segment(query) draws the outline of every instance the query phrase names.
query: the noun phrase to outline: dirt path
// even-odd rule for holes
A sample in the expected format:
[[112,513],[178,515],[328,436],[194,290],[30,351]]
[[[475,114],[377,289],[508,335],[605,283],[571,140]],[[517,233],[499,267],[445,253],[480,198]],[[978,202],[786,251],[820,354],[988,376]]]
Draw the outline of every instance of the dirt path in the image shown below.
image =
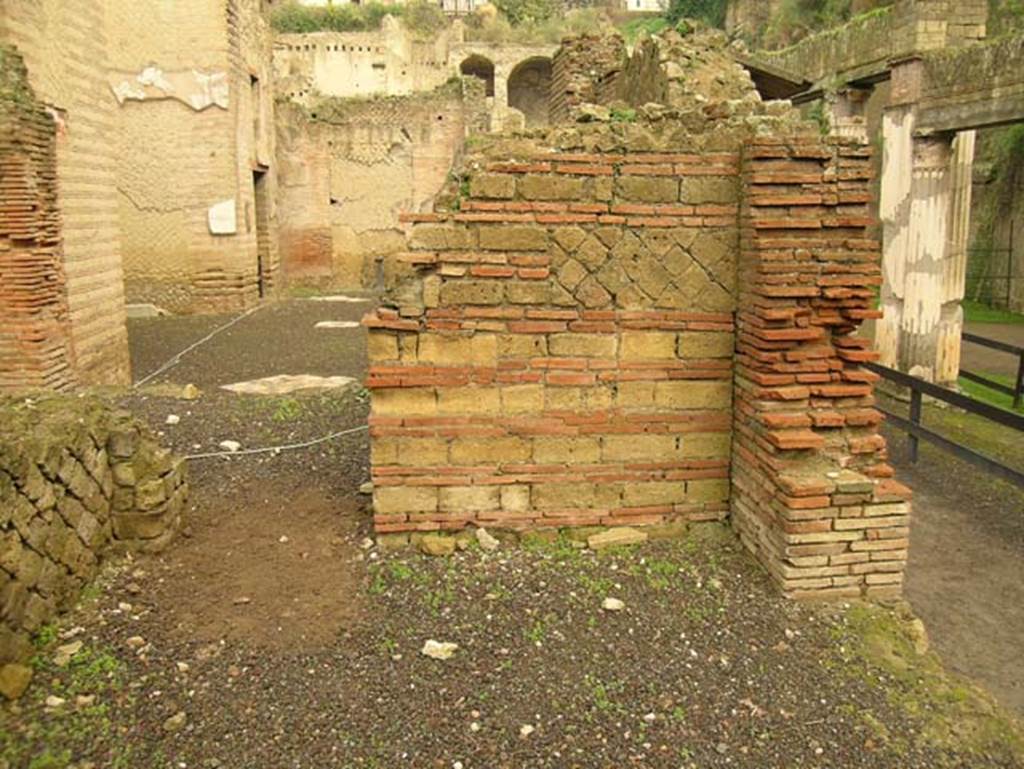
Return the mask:
[[926,625],[934,647],[948,666],[984,685],[1001,703],[1024,716],[1024,514],[1024,494],[937,449],[922,444],[920,462],[915,466],[908,465],[905,439],[894,431],[888,431],[891,453],[901,478],[915,489],[910,555],[907,573],[906,596]]

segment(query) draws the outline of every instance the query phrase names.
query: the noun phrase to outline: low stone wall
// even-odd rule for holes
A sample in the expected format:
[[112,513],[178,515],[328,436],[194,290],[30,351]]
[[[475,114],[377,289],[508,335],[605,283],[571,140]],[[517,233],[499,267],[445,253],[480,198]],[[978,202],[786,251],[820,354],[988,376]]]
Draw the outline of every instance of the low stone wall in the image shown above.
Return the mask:
[[166,546],[178,528],[188,493],[184,461],[158,445],[145,427],[128,415],[91,398],[42,396],[38,399],[0,399],[0,663],[23,659],[31,652],[30,635],[75,600],[80,589],[94,577],[103,555],[114,547],[152,551]]

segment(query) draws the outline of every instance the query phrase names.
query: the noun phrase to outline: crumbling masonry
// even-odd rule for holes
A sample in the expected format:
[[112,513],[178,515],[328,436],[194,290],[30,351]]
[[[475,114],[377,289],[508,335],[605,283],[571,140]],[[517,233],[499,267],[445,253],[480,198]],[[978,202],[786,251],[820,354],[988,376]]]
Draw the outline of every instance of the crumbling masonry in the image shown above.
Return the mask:
[[[723,54],[716,34],[680,39],[673,33],[639,47],[632,60],[601,63],[563,51],[554,57],[553,82],[579,84],[589,77],[619,99],[612,107],[574,103],[566,109],[572,122],[543,133],[494,140],[467,161],[456,207],[410,216],[409,251],[390,280],[386,304],[368,316],[375,527],[382,534],[453,530],[472,525],[505,528],[628,525],[676,526],[685,521],[731,518],[733,525],[786,593],[795,596],[893,595],[899,592],[907,549],[908,491],[891,480],[872,396],[873,376],[860,365],[873,356],[855,330],[872,315],[873,287],[880,283],[879,244],[868,236],[869,148],[851,139],[824,139],[786,104],[762,104],[745,72]],[[588,63],[584,74],[559,70],[581,60]],[[650,103],[652,89],[665,101]]]

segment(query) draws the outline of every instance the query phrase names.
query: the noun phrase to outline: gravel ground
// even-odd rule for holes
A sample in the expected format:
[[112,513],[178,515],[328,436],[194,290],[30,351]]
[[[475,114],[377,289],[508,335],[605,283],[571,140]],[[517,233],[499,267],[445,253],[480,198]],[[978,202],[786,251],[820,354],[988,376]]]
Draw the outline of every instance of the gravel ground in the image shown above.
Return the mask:
[[[780,767],[848,768],[1022,767],[1021,731],[985,695],[947,676],[904,613],[857,605],[825,607],[783,602],[726,528],[697,526],[688,538],[597,555],[564,541],[505,544],[493,554],[471,547],[447,559],[380,550],[369,539],[369,515],[358,487],[367,477],[367,435],[359,432],[303,450],[191,462],[193,505],[184,536],[164,554],[113,561],[101,583],[88,591],[79,608],[40,636],[34,685],[21,701],[0,711],[0,768],[263,769],[423,767],[437,769]],[[224,335],[168,373],[169,381],[197,383],[205,392],[193,402],[171,397],[179,388],[168,384],[122,397],[121,402],[145,418],[179,451],[206,450],[227,437],[252,447],[302,440],[366,423],[365,393],[356,387],[326,395],[268,398],[229,395],[214,388],[218,382],[277,373],[359,374],[361,330],[332,352],[310,328],[314,321],[361,313],[351,307],[292,302],[292,313],[268,306],[232,329],[247,339],[245,351],[217,351],[237,343]],[[136,368],[191,338],[183,330],[172,346],[157,334],[133,339]],[[304,332],[315,365],[288,371],[289,344]],[[420,653],[427,639],[459,644],[450,660],[435,660]],[[57,664],[58,646],[83,642],[69,662]],[[623,601],[621,612],[602,609],[605,597]],[[266,324],[261,335],[246,329],[257,317]],[[180,416],[179,424],[164,425],[169,412]]]

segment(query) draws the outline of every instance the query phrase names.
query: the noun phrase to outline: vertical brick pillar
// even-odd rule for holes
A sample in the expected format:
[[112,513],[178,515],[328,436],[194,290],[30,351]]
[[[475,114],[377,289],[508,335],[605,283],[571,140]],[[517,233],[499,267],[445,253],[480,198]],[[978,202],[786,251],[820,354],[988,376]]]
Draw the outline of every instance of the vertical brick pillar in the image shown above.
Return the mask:
[[861,365],[875,357],[868,340],[855,334],[863,319],[876,317],[874,287],[880,284],[879,243],[869,237],[870,149],[852,140],[803,138],[757,138],[746,147],[742,172],[741,243],[738,276],[739,300],[735,370],[734,432],[731,499],[733,522],[744,544],[757,556],[786,594],[795,597],[895,596],[900,593],[908,546],[909,490],[892,480],[873,396],[874,375]]
[[66,389],[75,383],[73,351],[70,339],[70,321],[64,269],[58,195],[55,129],[53,117],[35,97],[28,84],[27,72],[21,57],[10,47],[0,47],[0,391],[24,388]]

